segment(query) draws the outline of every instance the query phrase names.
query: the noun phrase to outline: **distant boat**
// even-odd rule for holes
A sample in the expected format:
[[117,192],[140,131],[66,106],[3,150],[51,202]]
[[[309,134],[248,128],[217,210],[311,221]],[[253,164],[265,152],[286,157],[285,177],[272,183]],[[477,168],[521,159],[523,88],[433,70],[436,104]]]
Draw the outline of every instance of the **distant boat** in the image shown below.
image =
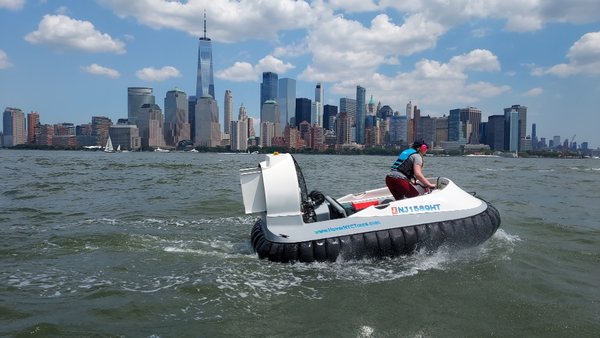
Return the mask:
[[111,153],[115,152],[114,150],[110,136],[109,136],[106,144],[104,148],[104,152],[107,152]]
[[199,151],[196,149],[194,148],[189,151],[190,152],[198,153]]
[[167,149],[163,149],[159,147],[158,147],[153,151],[156,152],[169,152],[171,151]]
[[117,147],[116,152],[121,152],[121,148],[120,143]]

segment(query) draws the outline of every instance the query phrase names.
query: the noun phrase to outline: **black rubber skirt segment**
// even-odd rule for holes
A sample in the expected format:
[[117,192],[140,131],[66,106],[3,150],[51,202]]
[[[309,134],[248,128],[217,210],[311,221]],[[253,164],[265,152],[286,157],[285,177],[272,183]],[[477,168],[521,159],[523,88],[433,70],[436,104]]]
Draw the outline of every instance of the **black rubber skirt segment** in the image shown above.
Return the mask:
[[404,255],[408,255],[418,250],[434,250],[443,245],[454,247],[466,247],[479,245],[491,237],[499,227],[501,222],[498,210],[488,203],[488,208],[481,213],[467,218],[383,230],[297,243],[278,243],[267,240],[263,232],[263,227],[260,219],[255,223],[251,231],[251,243],[259,258],[277,262],[323,262],[327,261],[334,262],[340,257],[344,259],[378,258]]

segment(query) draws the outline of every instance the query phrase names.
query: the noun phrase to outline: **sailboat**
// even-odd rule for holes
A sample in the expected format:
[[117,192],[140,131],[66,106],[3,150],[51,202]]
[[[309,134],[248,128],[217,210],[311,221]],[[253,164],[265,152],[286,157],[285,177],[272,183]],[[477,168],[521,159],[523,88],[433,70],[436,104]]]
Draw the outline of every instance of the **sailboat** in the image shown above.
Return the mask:
[[121,152],[121,146],[120,143],[117,147],[116,152]]
[[104,150],[104,152],[108,152],[110,153],[114,152],[113,146],[112,143],[110,136],[109,136],[106,144]]

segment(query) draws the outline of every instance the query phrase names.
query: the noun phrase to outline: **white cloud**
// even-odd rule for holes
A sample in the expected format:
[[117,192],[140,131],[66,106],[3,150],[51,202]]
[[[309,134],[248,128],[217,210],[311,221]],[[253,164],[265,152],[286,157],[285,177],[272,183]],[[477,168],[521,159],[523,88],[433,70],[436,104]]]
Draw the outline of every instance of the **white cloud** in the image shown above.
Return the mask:
[[275,48],[273,55],[277,57],[295,57],[307,54],[311,53],[310,52],[307,41],[305,40],[299,43],[293,43],[287,46],[280,46]]
[[11,10],[20,10],[24,7],[25,1],[26,0],[0,0],[0,8],[5,8]]
[[330,79],[354,79],[359,82],[363,76],[375,73],[380,66],[386,64],[399,64],[398,57],[410,55],[434,47],[438,39],[444,32],[444,28],[433,22],[425,20],[424,16],[416,15],[410,16],[400,25],[396,24],[385,14],[378,14],[371,22],[370,28],[363,26],[360,22],[346,19],[340,16],[332,17],[324,20],[311,31],[308,38],[308,44],[313,56],[312,63],[299,75],[299,79],[310,81],[326,81]]
[[522,32],[539,30],[546,24],[555,22],[580,24],[584,23],[595,22],[600,15],[600,2],[593,0],[572,0],[567,6],[562,0],[548,0],[544,1],[534,0],[456,0],[450,1],[428,0],[411,0],[407,1],[387,0],[381,0],[378,8],[394,8],[407,14],[421,13],[429,19],[439,23],[448,28],[475,19],[482,19],[489,18],[506,20],[505,28],[509,31]]
[[537,87],[529,90],[522,94],[522,96],[529,97],[535,97],[540,95],[543,93],[543,89],[539,87]]
[[363,76],[359,82],[351,79],[334,83],[331,88],[331,92],[344,96],[354,97],[357,83],[376,95],[378,100],[385,102],[395,109],[400,110],[410,100],[426,106],[430,109],[440,108],[439,113],[446,113],[449,105],[461,106],[469,104],[475,104],[483,99],[498,96],[511,90],[509,85],[498,85],[487,82],[481,82],[469,83],[466,71],[475,69],[483,71],[495,71],[499,69],[495,55],[488,51],[476,50],[454,57],[446,64],[435,60],[424,59],[414,64],[414,69],[408,72],[400,72],[393,76],[384,75],[376,72],[369,76]]
[[260,73],[268,71],[274,72],[280,74],[286,73],[289,70],[295,67],[289,63],[285,63],[281,60],[271,55],[268,55],[261,59],[258,63],[255,68]]
[[548,68],[536,67],[532,68],[532,75],[537,76],[548,75],[552,75],[560,77],[566,77],[580,74],[587,75],[600,75],[600,31],[585,34],[571,46],[567,54],[567,58],[569,59],[569,63],[558,64]]
[[8,56],[1,48],[0,51],[0,69],[5,69],[11,67],[12,67],[12,65],[9,60]]
[[136,72],[136,77],[142,80],[146,81],[159,82],[164,81],[168,79],[177,77],[181,77],[180,71],[175,68],[171,66],[166,66],[159,69],[154,69],[156,68],[150,67],[144,68]]
[[336,10],[338,9],[350,13],[356,12],[373,11],[378,9],[378,6],[370,0],[329,0],[328,4],[330,8]]
[[110,8],[120,17],[133,17],[140,23],[156,29],[169,28],[186,32],[194,36],[203,36],[203,17],[205,10],[207,17],[207,36],[219,42],[233,42],[254,39],[260,39],[275,40],[279,31],[300,29],[308,26],[317,21],[315,14],[316,9],[311,9],[311,5],[305,1],[287,1],[275,0],[247,1],[227,0],[223,1],[201,0],[191,0],[186,2],[172,1],[146,0],[127,1],[117,0],[99,0],[100,3]]
[[477,49],[465,54],[458,56],[453,57],[450,61],[451,65],[465,70],[486,71],[500,71],[500,64],[496,56],[487,50]]
[[59,50],[70,49],[82,50],[88,52],[110,52],[120,54],[125,53],[124,43],[117,39],[113,39],[110,35],[97,31],[93,24],[88,21],[76,20],[64,15],[45,15],[40,23],[37,30],[26,35],[25,40],[34,44],[44,44]]
[[269,71],[277,73],[280,75],[285,73],[289,70],[294,68],[293,64],[283,62],[283,61],[271,55],[268,55],[263,58],[255,65],[253,65],[247,62],[237,62],[232,66],[221,71],[216,72],[215,77],[222,79],[236,82],[253,81],[258,81],[260,76],[264,72]]
[[96,75],[100,75],[115,79],[120,77],[120,73],[116,70],[98,65],[98,64],[95,63],[88,66],[82,67],[82,71],[83,70],[88,73]]
[[215,74],[216,77],[220,79],[227,80],[235,82],[256,81],[258,80],[258,75],[255,70],[253,65],[247,62],[235,62],[234,65],[228,68],[221,71],[217,71]]

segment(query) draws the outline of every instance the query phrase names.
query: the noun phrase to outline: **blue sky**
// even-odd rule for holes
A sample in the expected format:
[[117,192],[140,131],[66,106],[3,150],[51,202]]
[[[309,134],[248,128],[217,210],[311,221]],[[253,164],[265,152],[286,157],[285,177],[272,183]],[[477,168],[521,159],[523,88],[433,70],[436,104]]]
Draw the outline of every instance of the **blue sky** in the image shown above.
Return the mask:
[[600,147],[600,1],[594,0],[455,0],[451,1],[433,0],[352,0],[304,1],[262,0],[249,1],[211,0],[170,1],[158,0],[0,0],[0,108],[12,107],[39,112],[43,124],[66,122],[89,123],[92,115],[108,116],[114,121],[127,115],[127,86],[148,86],[154,88],[157,103],[162,107],[166,91],[177,87],[191,95],[195,92],[198,38],[202,34],[204,10],[208,18],[208,35],[213,41],[216,98],[222,115],[224,91],[229,89],[233,91],[235,119],[240,103],[245,105],[250,116],[258,117],[261,75],[263,71],[273,71],[284,77],[297,78],[297,97],[313,98],[316,82],[323,82],[326,104],[339,105],[339,97],[354,97],[357,84],[366,87],[368,97],[403,112],[409,99],[420,108],[422,115],[441,116],[454,108],[473,106],[482,109],[484,121],[515,103],[528,106],[528,135],[533,122],[537,124],[538,137],[561,136],[561,141],[576,134],[578,143],[588,141],[593,148]]

